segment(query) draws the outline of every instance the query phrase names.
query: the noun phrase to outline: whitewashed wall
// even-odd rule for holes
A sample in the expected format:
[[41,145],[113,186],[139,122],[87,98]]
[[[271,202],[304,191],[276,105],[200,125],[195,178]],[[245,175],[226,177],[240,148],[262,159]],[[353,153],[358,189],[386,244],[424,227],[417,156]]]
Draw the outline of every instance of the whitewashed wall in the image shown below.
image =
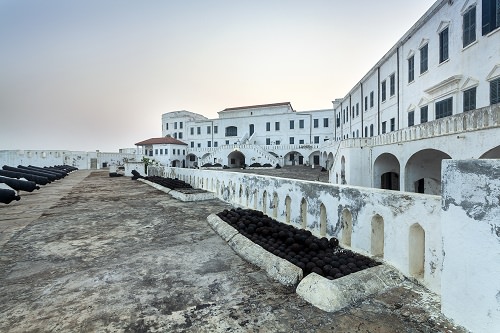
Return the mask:
[[499,332],[500,324],[500,160],[462,161],[444,161],[443,172],[443,181],[442,222],[444,260],[442,276],[442,312],[473,332]]
[[125,153],[115,153],[72,151],[52,150],[2,150],[0,153],[0,166],[7,165],[16,167],[19,165],[31,165],[41,167],[59,165],[70,165],[82,169],[93,169],[92,162],[94,158],[96,169],[100,169],[105,165],[123,165],[125,159],[141,159],[142,155],[129,154]]
[[[163,176],[167,177],[178,178],[187,182],[196,188],[202,188],[216,193],[220,199],[238,206],[260,210],[282,222],[287,223],[285,198],[290,196],[290,223],[300,229],[303,224],[301,209],[303,199],[307,205],[305,227],[318,236],[324,236],[321,232],[321,204],[326,208],[326,237],[336,236],[342,241],[342,232],[346,227],[342,216],[348,211],[352,216],[352,231],[351,246],[353,250],[370,255],[372,244],[372,218],[378,215],[383,219],[384,260],[408,276],[412,275],[409,268],[410,246],[410,228],[417,223],[425,232],[425,263],[423,276],[417,278],[428,288],[439,293],[442,256],[440,226],[440,197],[348,186],[342,186],[317,182],[305,181],[220,171],[172,168],[164,168]],[[273,200],[276,195],[278,201],[275,214]],[[158,173],[154,168],[149,168],[149,174]]]

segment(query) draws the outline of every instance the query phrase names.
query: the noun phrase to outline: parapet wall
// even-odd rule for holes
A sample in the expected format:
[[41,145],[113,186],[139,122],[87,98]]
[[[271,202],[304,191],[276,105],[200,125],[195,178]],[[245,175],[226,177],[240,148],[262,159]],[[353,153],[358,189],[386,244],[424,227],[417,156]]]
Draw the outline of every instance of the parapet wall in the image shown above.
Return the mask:
[[395,267],[407,276],[415,278],[434,292],[440,293],[442,253],[440,218],[440,197],[427,195],[332,184],[222,171],[155,167],[148,167],[148,174],[181,179],[194,187],[214,192],[217,197],[236,206],[259,210],[283,223],[290,223],[297,228],[306,228],[319,237],[338,237],[341,243],[357,252],[378,257]]
[[123,165],[125,160],[134,159],[139,161],[142,159],[142,155],[131,154],[127,153],[108,153],[95,151],[93,152],[57,150],[56,150],[4,150],[0,152],[0,166],[5,165],[15,166],[20,165],[33,165],[41,167],[59,165],[70,165],[82,169],[99,169],[111,165]]

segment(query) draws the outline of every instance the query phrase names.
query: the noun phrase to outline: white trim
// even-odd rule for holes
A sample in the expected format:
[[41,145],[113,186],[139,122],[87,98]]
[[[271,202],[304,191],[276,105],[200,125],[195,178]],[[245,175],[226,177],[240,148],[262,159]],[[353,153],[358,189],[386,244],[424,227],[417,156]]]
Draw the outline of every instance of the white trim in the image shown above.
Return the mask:
[[467,12],[474,7],[477,7],[477,2],[475,0],[473,1],[469,1],[467,0],[464,4],[460,12],[462,16]]
[[462,91],[464,91],[474,87],[476,87],[479,85],[479,81],[471,77],[468,77],[463,84],[460,89]]
[[450,21],[441,21],[440,25],[438,27],[437,32],[438,34],[442,32],[444,30],[450,26]]
[[419,50],[429,43],[429,39],[423,38],[420,43],[418,48]]
[[486,81],[491,81],[496,79],[500,77],[500,64],[496,64],[492,70],[489,73],[486,78]]

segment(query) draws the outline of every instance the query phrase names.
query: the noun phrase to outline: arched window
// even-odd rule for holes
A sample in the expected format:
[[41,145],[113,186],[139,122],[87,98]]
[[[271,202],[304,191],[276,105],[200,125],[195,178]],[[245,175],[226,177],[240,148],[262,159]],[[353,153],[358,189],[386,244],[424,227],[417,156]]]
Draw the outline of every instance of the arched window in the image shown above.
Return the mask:
[[237,127],[233,126],[228,126],[227,128],[226,126],[225,133],[226,131],[225,136],[230,137],[239,135],[237,133]]

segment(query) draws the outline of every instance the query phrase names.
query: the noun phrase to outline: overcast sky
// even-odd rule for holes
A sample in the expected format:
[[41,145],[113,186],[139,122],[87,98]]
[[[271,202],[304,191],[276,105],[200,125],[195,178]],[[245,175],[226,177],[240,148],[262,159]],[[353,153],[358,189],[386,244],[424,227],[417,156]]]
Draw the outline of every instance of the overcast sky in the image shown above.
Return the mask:
[[290,101],[296,111],[331,108],[331,101],[345,95],[362,77],[431,6],[435,0],[307,0],[165,0],[161,1],[97,0],[0,0],[0,149],[52,149],[116,151],[148,138],[161,136],[161,113],[186,109],[214,119],[223,108]]

